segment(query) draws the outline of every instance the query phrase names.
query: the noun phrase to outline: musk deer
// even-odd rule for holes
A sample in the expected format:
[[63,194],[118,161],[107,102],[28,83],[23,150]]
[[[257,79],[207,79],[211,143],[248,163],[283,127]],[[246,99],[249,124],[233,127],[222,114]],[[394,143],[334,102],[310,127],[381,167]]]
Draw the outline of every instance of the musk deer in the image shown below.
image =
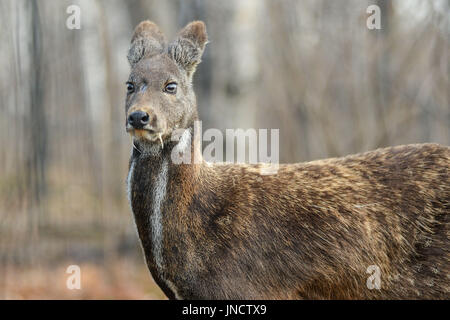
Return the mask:
[[[260,175],[260,164],[211,164],[204,161],[188,164],[175,164],[170,156],[175,151],[201,157],[200,145],[193,133],[193,124],[198,118],[192,78],[207,43],[207,35],[204,23],[197,20],[182,29],[175,40],[168,44],[158,27],[150,21],[145,21],[136,26],[128,56],[132,71],[127,82],[126,115],[126,130],[132,135],[133,145],[127,181],[129,199],[148,267],[154,279],[168,297],[174,299],[411,299],[449,298],[449,284],[450,148],[433,144],[403,145],[344,157],[301,163],[280,165],[276,175]],[[370,286],[371,269],[377,271],[378,286]],[[178,129],[186,129],[178,141],[172,141],[171,134]]]

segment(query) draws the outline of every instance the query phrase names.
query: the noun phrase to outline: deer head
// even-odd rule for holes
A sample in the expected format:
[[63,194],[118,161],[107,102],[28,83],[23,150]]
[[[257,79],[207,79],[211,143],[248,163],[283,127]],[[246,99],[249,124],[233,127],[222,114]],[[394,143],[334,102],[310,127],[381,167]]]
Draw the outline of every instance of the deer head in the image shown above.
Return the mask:
[[128,55],[131,71],[127,84],[126,113],[126,129],[133,137],[134,141],[142,148],[150,146],[164,146],[164,141],[169,141],[174,130],[190,128],[198,117],[197,113],[196,100],[192,85],[192,78],[196,68],[200,61],[207,42],[207,36],[205,24],[200,21],[191,22],[180,31],[176,39],[167,46],[164,36],[156,24],[150,21],[143,21],[135,29]]

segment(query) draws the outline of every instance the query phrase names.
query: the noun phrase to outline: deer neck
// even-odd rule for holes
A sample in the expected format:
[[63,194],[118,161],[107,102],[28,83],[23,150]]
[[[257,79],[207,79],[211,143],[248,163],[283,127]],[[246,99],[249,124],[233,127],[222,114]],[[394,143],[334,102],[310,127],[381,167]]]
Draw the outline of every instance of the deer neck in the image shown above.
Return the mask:
[[[186,208],[195,191],[197,178],[202,162],[199,140],[192,127],[183,133],[179,141],[166,143],[164,147],[145,148],[142,153],[139,145],[135,146],[131,155],[129,172],[127,180],[129,200],[148,265],[154,277],[168,278],[164,275],[168,273],[167,252],[166,247],[183,246],[183,233],[188,232],[188,225],[184,223],[178,223],[190,218],[181,216],[186,213]],[[190,154],[191,163],[178,163],[177,156],[184,155],[180,158],[187,160],[186,154]]]

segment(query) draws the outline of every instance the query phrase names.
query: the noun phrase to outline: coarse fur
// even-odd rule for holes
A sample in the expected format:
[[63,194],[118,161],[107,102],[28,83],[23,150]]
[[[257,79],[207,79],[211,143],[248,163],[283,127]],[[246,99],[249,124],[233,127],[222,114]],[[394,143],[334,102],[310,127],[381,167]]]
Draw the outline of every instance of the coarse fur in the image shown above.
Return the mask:
[[[172,150],[201,158],[199,141],[195,138],[193,122],[198,119],[192,78],[207,42],[206,28],[202,22],[192,22],[183,29],[176,40],[167,46],[163,35],[154,23],[145,20],[136,28],[128,58],[132,68],[130,79],[136,90],[127,96],[126,113],[141,110],[148,113],[153,121],[151,129],[136,130],[127,126],[134,139],[129,174],[127,179],[129,198],[148,267],[154,279],[169,298],[186,299],[450,299],[449,284],[450,148],[434,144],[421,144],[392,147],[344,157],[293,164],[282,164],[275,175],[261,175],[261,165],[229,164],[207,164],[203,160],[189,164],[175,164],[171,158]],[[369,289],[367,268],[372,265],[380,267],[381,289]],[[169,81],[176,81],[178,88],[177,94],[166,94],[163,86]],[[179,142],[170,140],[170,135],[177,129],[187,129]]]

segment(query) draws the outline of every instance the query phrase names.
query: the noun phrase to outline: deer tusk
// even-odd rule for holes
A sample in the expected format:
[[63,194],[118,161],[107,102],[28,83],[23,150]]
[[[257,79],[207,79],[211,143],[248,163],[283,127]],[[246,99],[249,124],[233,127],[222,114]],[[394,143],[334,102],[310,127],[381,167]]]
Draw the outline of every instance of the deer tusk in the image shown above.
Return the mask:
[[158,135],[161,144],[162,150],[164,148],[164,144],[162,139],[162,135],[163,134],[159,133],[159,137]]
[[132,142],[133,148],[137,150],[140,154],[141,152],[137,147],[134,142],[133,140]]

